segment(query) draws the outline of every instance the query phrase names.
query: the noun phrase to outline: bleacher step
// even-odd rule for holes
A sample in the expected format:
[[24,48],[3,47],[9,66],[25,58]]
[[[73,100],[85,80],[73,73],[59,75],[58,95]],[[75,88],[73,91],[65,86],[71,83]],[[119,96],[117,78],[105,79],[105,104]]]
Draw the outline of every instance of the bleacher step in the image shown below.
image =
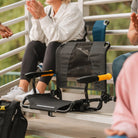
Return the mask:
[[28,119],[29,126],[28,124],[28,132],[32,133],[33,134],[48,138],[105,138],[106,136],[103,129],[111,127],[110,126],[110,124],[93,122],[88,120],[84,120],[67,117],[59,116],[54,117],[44,116],[41,118],[33,118],[35,117]]
[[[56,117],[49,117],[47,111],[37,110],[25,108],[21,108],[24,112],[33,114],[34,117],[32,118],[28,118],[29,125],[28,130],[30,133],[39,135],[43,137],[50,138],[97,138],[105,138],[106,136],[104,132],[104,129],[110,127],[112,122],[112,115],[114,108],[114,104],[116,104],[112,101],[109,102],[103,105],[103,106],[101,110],[94,112],[78,112],[58,113],[54,113],[52,114]],[[80,93],[76,93],[70,92],[68,93],[64,92],[63,95],[63,99],[68,100],[72,99],[73,100],[79,99],[80,98],[84,98],[84,94]],[[91,95],[89,96],[94,98],[97,96]]]

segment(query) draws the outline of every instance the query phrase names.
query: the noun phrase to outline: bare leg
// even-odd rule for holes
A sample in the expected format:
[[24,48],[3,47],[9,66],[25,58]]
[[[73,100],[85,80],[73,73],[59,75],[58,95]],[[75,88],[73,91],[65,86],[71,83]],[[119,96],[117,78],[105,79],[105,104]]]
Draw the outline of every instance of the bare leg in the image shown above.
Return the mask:
[[22,88],[24,92],[28,92],[28,90],[29,82],[27,80],[21,79],[19,83],[19,87],[21,87]]
[[44,93],[47,86],[47,84],[41,81],[39,81],[36,87],[41,94],[43,94]]

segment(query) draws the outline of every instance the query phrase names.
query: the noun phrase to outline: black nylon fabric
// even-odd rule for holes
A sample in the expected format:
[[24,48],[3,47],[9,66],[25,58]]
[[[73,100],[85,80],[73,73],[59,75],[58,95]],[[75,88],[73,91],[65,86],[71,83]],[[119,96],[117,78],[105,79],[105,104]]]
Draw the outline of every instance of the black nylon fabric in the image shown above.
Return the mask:
[[29,96],[25,97],[25,99],[24,103],[27,99],[28,100],[30,104],[29,105],[31,109],[35,109],[47,111],[51,111],[53,112],[60,111],[64,111],[68,110],[68,109],[72,103],[73,102],[69,101],[60,100],[54,97],[50,94],[49,93],[47,94],[39,94],[27,95]]
[[[94,43],[93,41],[93,46],[91,47],[90,54],[89,58],[91,62],[91,68],[93,71],[92,75],[98,75],[105,74],[106,72],[106,53],[110,46],[110,45],[105,42],[99,41],[101,42],[96,41]],[[100,82],[95,82],[94,86],[96,90],[99,90],[106,91],[106,81],[102,81]]]
[[[5,128],[8,129],[6,128],[9,124],[7,126],[5,125],[6,115],[7,115],[7,112],[5,110],[2,110],[0,111],[0,137],[2,138],[3,137],[5,136],[5,138],[7,138],[8,137],[8,133],[5,134],[3,134],[3,131]],[[5,106],[6,107],[6,110],[10,106],[10,102],[0,101],[0,104],[1,106]],[[5,135],[3,136],[3,135]]]
[[0,106],[4,105],[6,108],[6,110],[0,110],[0,138],[24,138],[25,136],[26,131],[27,127],[27,121],[23,115],[20,108],[20,102],[13,101],[11,102],[4,101],[0,101]]
[[[57,83],[58,87],[67,87],[67,78],[70,77],[80,77],[90,75],[96,75],[105,74],[106,72],[106,53],[109,47],[107,46],[105,46],[105,42],[104,41],[102,42],[69,42],[61,47],[60,46],[57,50],[56,57],[56,69]],[[106,81],[102,81],[104,82],[100,82],[92,83],[93,87],[93,90],[97,90],[104,91],[106,90]],[[85,85],[82,85],[82,89],[84,86]]]
[[75,47],[75,45],[73,45],[77,42],[68,42],[68,43],[57,48],[56,55],[56,71],[57,81],[57,85],[60,86],[62,82],[62,86],[66,86],[67,80],[67,76],[69,61],[71,54]]

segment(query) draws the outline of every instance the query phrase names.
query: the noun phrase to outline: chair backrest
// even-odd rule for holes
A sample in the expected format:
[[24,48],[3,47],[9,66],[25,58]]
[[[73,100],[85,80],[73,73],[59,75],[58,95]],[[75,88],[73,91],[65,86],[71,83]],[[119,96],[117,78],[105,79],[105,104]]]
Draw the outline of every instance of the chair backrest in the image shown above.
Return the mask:
[[[92,28],[93,39],[96,41],[90,42],[69,42],[66,44],[61,46],[57,49],[56,58],[56,69],[57,83],[58,87],[68,87],[67,82],[67,78],[74,77],[80,77],[88,75],[98,75],[106,73],[106,53],[110,45],[109,44],[105,42],[105,32],[107,24],[106,25],[105,21],[96,21],[93,26],[93,24],[92,23],[93,29]],[[106,89],[106,81],[102,82],[99,82],[95,83],[93,88],[92,89],[105,91]],[[84,85],[80,84],[79,84],[77,88],[84,88]],[[90,22],[88,22],[87,21],[86,26],[90,26]],[[98,28],[97,30],[97,26],[98,24]],[[99,26],[100,24],[100,28]]]

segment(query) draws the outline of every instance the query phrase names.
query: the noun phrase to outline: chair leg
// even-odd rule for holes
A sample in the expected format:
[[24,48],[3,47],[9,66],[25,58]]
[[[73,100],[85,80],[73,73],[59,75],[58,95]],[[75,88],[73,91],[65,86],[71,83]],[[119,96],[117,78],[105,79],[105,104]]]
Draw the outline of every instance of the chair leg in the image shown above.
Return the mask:
[[60,89],[61,88],[56,87],[58,88],[55,90],[51,90],[51,93],[54,98],[55,96],[59,99],[62,100],[62,93]]
[[89,103],[88,90],[88,83],[85,84],[85,89],[84,90],[86,102]]
[[112,99],[111,95],[110,95],[105,92],[103,90],[101,96],[102,102],[103,100],[105,104],[106,103],[112,100]]

